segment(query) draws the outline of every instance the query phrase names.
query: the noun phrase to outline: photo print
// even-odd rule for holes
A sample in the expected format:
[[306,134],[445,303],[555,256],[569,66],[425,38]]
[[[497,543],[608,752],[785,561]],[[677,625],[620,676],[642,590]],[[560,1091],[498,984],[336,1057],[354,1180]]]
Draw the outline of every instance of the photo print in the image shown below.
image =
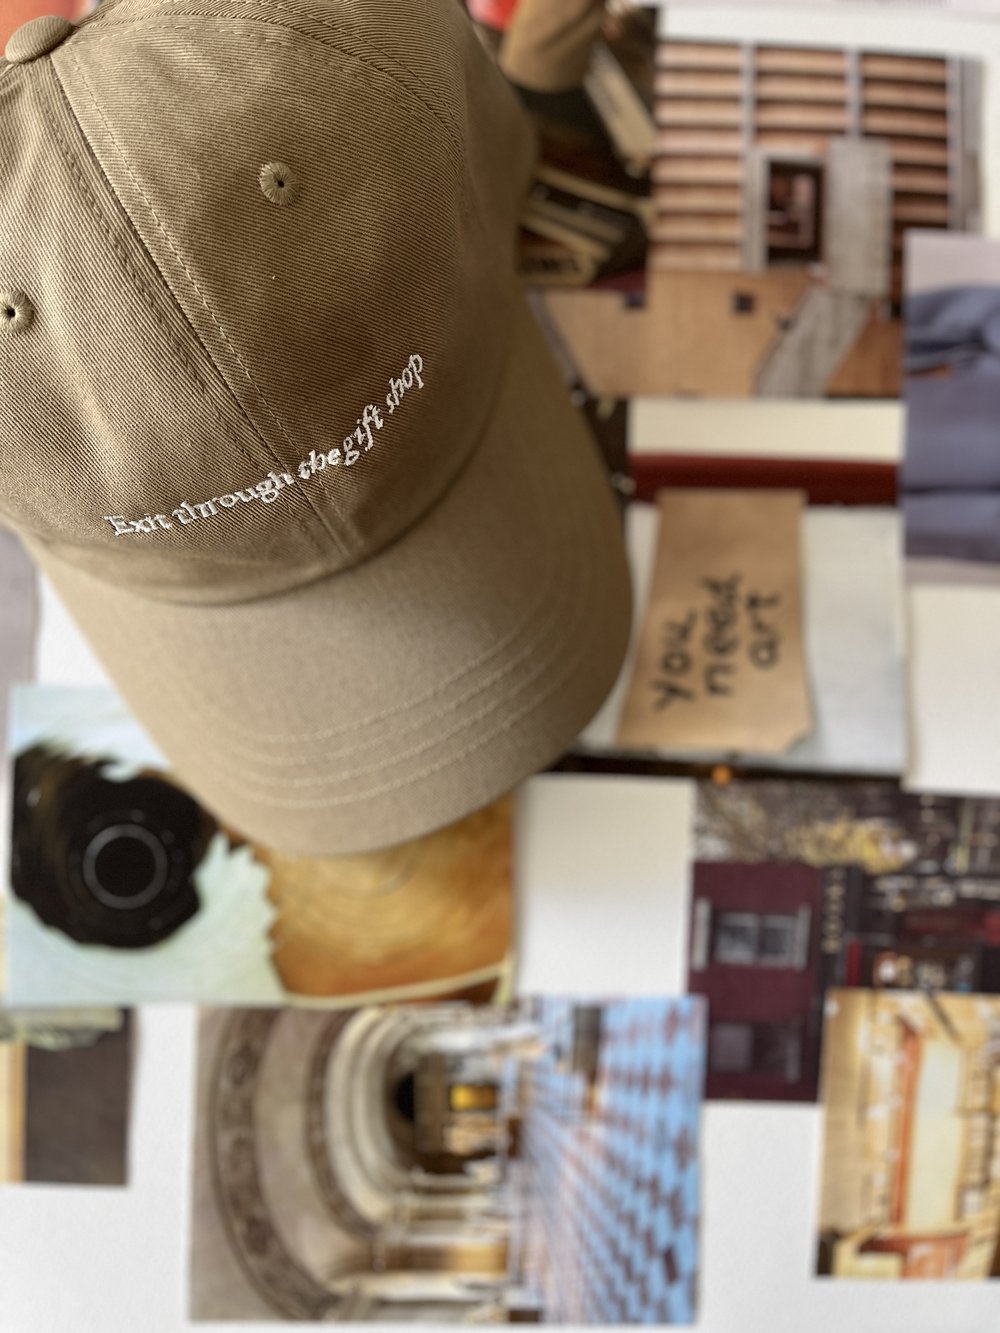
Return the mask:
[[[909,14],[920,10],[972,18],[994,16],[1000,16],[1000,0],[877,0],[880,7],[887,9],[894,7]],[[781,7],[792,10],[841,9],[848,10],[856,4],[856,0],[727,0],[727,7],[753,8],[765,5],[772,8],[776,2]],[[695,8],[701,4],[703,0],[671,0],[671,7],[678,11]]]
[[521,0],[515,5],[489,0],[465,0],[485,42],[521,98],[538,132],[539,153],[521,221],[518,260],[521,274],[530,286],[565,288],[596,287],[628,292],[631,299],[642,300],[652,214],[652,167],[656,146],[654,110],[655,9],[632,0],[611,0],[602,11],[587,0],[553,4],[551,0]]
[[704,1008],[699,1000],[546,997],[496,1007],[447,1004],[376,1006],[333,1014],[284,1009],[204,1011],[201,1019],[191,1255],[191,1313],[194,1319],[443,1323],[686,1324],[695,1319],[699,1264],[699,1124],[704,1052]]
[[299,857],[250,843],[235,830],[225,828],[174,778],[156,747],[111,690],[21,686],[12,693],[13,814],[6,923],[8,997],[13,1004],[134,1003],[157,1000],[238,1003],[358,1003],[358,997],[464,996],[483,1001],[504,996],[511,972],[513,931],[512,836],[514,797],[503,799],[441,831],[376,852],[353,856]]
[[706,1088],[707,1097],[810,1102],[818,1096],[824,996],[834,987],[1000,994],[1000,801],[907,792],[890,782],[735,781],[728,784],[698,783],[695,862],[693,866],[688,989],[708,999],[710,1015]]
[[0,1010],[0,1185],[34,1183],[112,1186],[126,1185],[128,1178],[127,1152],[132,1068],[132,1016],[126,1011],[104,1009]]
[[888,992],[862,989],[831,991],[826,1002],[823,1068],[824,1136],[818,1233],[817,1274],[845,1279],[981,1281],[1000,1277],[1000,1002],[996,996]]
[[907,573],[911,580],[976,583],[1000,581],[1000,459],[996,445],[996,424],[1000,403],[1000,243],[975,237],[929,232],[909,237],[906,272],[906,427],[904,460],[900,475],[901,505],[905,520]]
[[653,165],[653,216],[645,302],[639,307],[613,292],[548,292],[546,309],[593,394],[795,398],[895,398],[902,392],[903,330],[903,248],[906,235],[918,227],[976,232],[980,225],[981,96],[978,64],[954,57],[860,49],[661,39],[656,48],[656,154]]

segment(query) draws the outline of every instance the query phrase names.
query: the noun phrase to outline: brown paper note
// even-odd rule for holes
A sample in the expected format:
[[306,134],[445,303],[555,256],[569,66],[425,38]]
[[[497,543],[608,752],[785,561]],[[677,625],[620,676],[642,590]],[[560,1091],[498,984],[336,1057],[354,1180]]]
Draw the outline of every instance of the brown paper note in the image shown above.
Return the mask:
[[781,753],[810,732],[812,721],[802,640],[800,533],[804,494],[794,491],[718,491],[674,490],[659,495],[660,527],[651,591],[632,680],[622,713],[617,740],[624,747]]

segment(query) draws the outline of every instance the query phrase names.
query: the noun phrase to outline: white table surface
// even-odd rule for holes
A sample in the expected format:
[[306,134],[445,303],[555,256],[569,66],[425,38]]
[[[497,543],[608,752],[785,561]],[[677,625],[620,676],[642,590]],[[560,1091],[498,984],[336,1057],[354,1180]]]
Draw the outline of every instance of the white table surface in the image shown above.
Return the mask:
[[[187,1328],[266,1331],[286,1325],[189,1325],[186,1316],[187,1209],[194,1056],[194,1010],[173,1006],[143,1010],[139,1023],[132,1152],[133,1186],[127,1190],[26,1187],[0,1190],[0,1333],[176,1333]],[[1000,1284],[864,1283],[810,1279],[821,1113],[815,1108],[716,1103],[705,1109],[702,1313],[697,1328],[705,1333],[999,1333]],[[549,777],[529,783],[521,813],[518,861],[522,895],[522,988],[675,992],[681,989],[691,788],[681,781]],[[1000,790],[1000,593],[990,588],[953,593],[939,588],[910,591],[914,756],[910,777],[926,785]],[[741,6],[735,11],[700,2],[678,8],[669,28],[677,36],[747,37],[835,45],[854,43],[910,50],[958,49],[988,58],[985,159],[1000,160],[1000,32],[998,26],[881,6],[851,6],[849,34],[845,12]],[[39,679],[52,683],[101,683],[103,673],[50,593],[46,592],[39,660]],[[1000,236],[1000,191],[995,173],[986,190],[988,230]]]

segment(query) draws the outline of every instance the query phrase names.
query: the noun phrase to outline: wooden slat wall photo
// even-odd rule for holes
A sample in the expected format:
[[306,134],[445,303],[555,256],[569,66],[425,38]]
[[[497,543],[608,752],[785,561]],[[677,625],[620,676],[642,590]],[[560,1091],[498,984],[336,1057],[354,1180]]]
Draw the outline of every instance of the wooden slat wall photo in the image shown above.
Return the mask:
[[652,262],[656,267],[724,271],[742,268],[747,136],[745,96],[747,59],[745,47],[712,43],[661,42],[656,52],[658,155],[653,171],[654,222],[652,229]]
[[658,156],[654,166],[653,266],[660,269],[738,271],[746,267],[749,154],[756,148],[779,154],[823,158],[835,137],[869,137],[887,140],[891,151],[893,199],[893,299],[900,299],[903,234],[907,228],[966,225],[961,165],[964,153],[961,96],[962,61],[941,58],[854,51],[707,42],[663,41],[657,51]]

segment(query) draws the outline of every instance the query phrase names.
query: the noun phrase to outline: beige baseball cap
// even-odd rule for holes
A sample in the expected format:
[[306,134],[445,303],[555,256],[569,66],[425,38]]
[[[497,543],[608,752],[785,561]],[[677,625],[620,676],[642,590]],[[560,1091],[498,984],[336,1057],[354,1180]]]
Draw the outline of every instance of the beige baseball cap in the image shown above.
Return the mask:
[[416,837],[482,806],[561,754],[601,703],[619,668],[630,627],[630,592],[617,514],[601,464],[529,312],[513,268],[517,217],[534,158],[531,130],[455,0],[107,0],[81,23],[38,18],[13,33],[0,66],[0,516],[23,536],[131,706],[191,789],[219,816],[257,841],[306,855],[362,851]]

